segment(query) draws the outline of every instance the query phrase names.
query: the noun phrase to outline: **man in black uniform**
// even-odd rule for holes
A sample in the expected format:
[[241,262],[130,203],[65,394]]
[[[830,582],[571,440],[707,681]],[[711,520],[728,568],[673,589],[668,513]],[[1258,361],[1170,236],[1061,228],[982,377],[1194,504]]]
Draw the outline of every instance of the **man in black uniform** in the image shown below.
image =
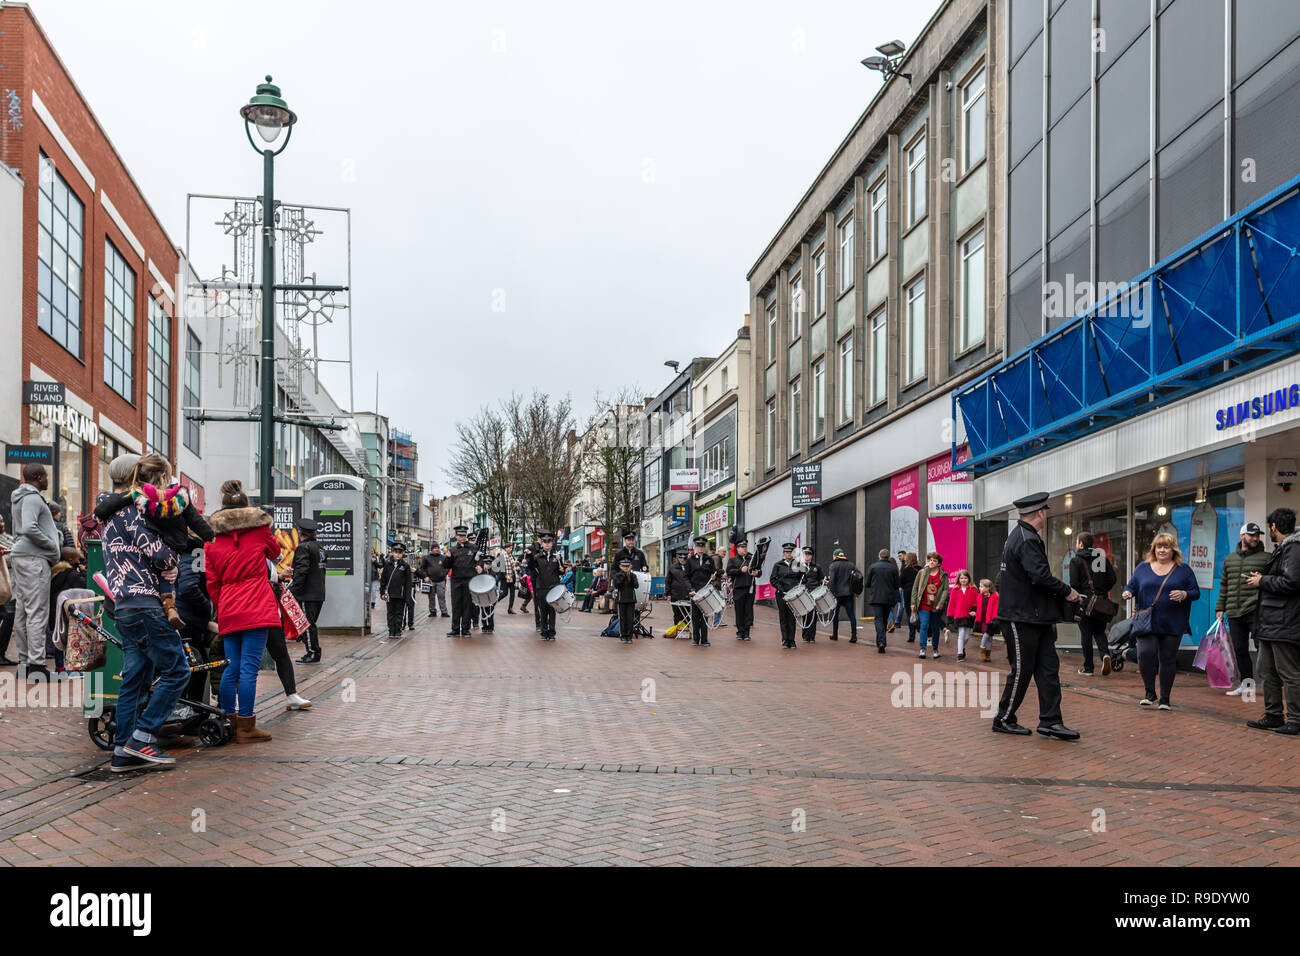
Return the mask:
[[299,531],[299,543],[293,556],[291,592],[302,608],[309,622],[309,627],[305,639],[308,652],[297,662],[307,664],[321,663],[321,651],[317,627],[317,621],[326,596],[325,568],[321,548],[316,539],[317,522],[308,518],[300,518],[297,523]]
[[[707,551],[707,540],[703,537],[694,538],[695,552],[688,557],[686,563],[686,572],[691,588],[689,595],[693,600],[697,592],[712,583],[717,573],[717,567],[711,555]],[[692,618],[692,646],[711,646],[708,637],[708,620],[699,607],[692,602],[691,612]]]
[[775,600],[778,610],[782,643],[782,649],[794,649],[796,625],[794,614],[784,600],[784,594],[802,582],[802,573],[796,569],[793,557],[795,546],[792,542],[782,544],[783,557],[780,561],[774,562],[768,581],[776,591]]
[[532,578],[535,590],[535,603],[540,615],[542,641],[555,641],[556,612],[546,599],[546,595],[554,588],[560,585],[563,572],[562,563],[557,552],[553,550],[554,535],[544,531],[539,537],[540,548],[533,554],[531,560]]
[[727,560],[725,573],[731,580],[737,632],[736,639],[740,641],[749,641],[753,621],[754,589],[755,578],[761,569],[755,568],[746,568],[747,554],[747,539],[741,538],[735,545],[736,553]]
[[631,559],[623,558],[619,566],[619,570],[613,576],[611,587],[616,597],[620,640],[622,644],[633,644],[633,633],[635,624],[636,584],[637,580],[633,572]]
[[429,614],[430,618],[437,616],[437,609],[435,605],[435,597],[440,606],[442,616],[449,616],[447,609],[445,591],[445,582],[447,571],[439,544],[435,542],[431,546],[430,550],[421,561],[419,570],[423,578],[430,582],[429,600]]
[[623,560],[627,559],[631,561],[631,570],[635,572],[645,572],[649,570],[648,562],[643,551],[636,547],[636,532],[629,529],[623,533],[623,546],[613,557],[613,567],[618,568]]
[[1041,534],[1047,523],[1047,492],[1039,492],[1013,502],[1021,517],[1006,542],[997,583],[999,599],[998,619],[1002,622],[1011,668],[992,727],[995,732],[1029,736],[1030,730],[1016,722],[1016,712],[1023,700],[1030,675],[1037,685],[1039,704],[1038,734],[1064,740],[1076,740],[1081,735],[1063,724],[1055,624],[1065,618],[1063,602],[1079,602],[1080,596],[1072,587],[1053,576]]
[[[805,570],[803,575],[802,582],[810,593],[825,582],[825,576],[822,570],[815,562],[814,551],[812,547],[805,546],[802,551]],[[817,625],[817,616],[815,611],[809,615],[809,621],[802,629],[802,638],[805,643],[814,643]]]
[[455,637],[471,637],[470,630],[473,606],[469,589],[469,580],[482,571],[482,566],[476,563],[473,547],[468,541],[468,528],[462,524],[454,527],[455,541],[444,563],[450,578],[452,613],[452,630],[446,636]]
[[387,601],[387,621],[389,638],[400,638],[403,624],[408,592],[412,585],[412,576],[410,566],[405,560],[404,547],[401,543],[394,543],[391,548],[391,559],[386,563],[380,579],[380,598]]

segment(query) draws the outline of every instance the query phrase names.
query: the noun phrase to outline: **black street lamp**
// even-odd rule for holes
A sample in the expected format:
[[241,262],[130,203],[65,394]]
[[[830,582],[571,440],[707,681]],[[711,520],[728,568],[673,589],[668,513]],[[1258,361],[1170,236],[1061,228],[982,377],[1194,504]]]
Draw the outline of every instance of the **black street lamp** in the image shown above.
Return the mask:
[[[273,160],[288,144],[297,116],[280,96],[280,89],[271,83],[272,77],[267,74],[266,82],[258,86],[256,93],[240,111],[245,121],[246,133],[253,149],[262,154],[264,163],[262,294],[260,482],[260,497],[263,505],[273,504],[274,496],[273,460],[274,456],[275,346],[275,271],[274,260],[275,238],[275,210]],[[262,146],[253,137],[253,127],[257,130]],[[283,132],[283,140],[277,148],[273,148]]]

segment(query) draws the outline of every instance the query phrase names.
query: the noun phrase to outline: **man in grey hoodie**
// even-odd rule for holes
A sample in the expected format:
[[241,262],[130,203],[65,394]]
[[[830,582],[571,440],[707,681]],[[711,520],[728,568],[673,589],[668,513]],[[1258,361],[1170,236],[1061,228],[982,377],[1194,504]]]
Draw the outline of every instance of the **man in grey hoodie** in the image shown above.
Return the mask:
[[22,483],[11,493],[11,512],[15,522],[13,545],[9,563],[16,605],[14,635],[20,670],[28,678],[50,678],[45,663],[45,637],[49,614],[50,568],[60,558],[60,540],[53,517],[42,493],[48,486],[48,475],[43,465],[29,463],[22,468]]

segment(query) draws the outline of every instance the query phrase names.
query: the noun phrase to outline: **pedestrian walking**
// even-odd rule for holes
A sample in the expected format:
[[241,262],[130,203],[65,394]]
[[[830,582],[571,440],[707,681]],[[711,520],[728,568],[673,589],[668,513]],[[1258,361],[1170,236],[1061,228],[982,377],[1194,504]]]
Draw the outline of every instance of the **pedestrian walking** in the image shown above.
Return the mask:
[[1080,595],[1080,613],[1077,622],[1079,629],[1084,666],[1077,672],[1081,676],[1094,676],[1093,645],[1098,649],[1103,676],[1108,676],[1112,670],[1107,631],[1111,615],[1100,613],[1089,614],[1086,610],[1092,597],[1100,597],[1109,602],[1108,595],[1116,582],[1116,576],[1112,565],[1104,551],[1094,548],[1094,537],[1086,531],[1077,535],[1075,552],[1069,564],[1068,582]]
[[212,514],[210,523],[217,537],[205,546],[205,578],[214,607],[226,657],[231,661],[222,675],[219,691],[220,706],[236,725],[235,743],[251,743],[270,740],[272,735],[256,726],[254,709],[259,665],[267,644],[269,628],[281,626],[280,609],[270,582],[266,561],[278,561],[282,549],[273,531],[271,515],[259,508],[252,507],[240,481],[234,478],[221,484],[222,508]]
[[1262,572],[1268,564],[1269,558],[1262,541],[1263,530],[1255,522],[1247,522],[1240,527],[1239,544],[1224,560],[1216,606],[1216,619],[1221,622],[1227,617],[1227,625],[1233,645],[1240,679],[1236,687],[1227,691],[1227,695],[1252,699],[1255,692],[1254,672],[1250,650],[1250,639],[1254,630],[1259,591],[1246,583],[1246,578],[1255,572]]
[[[1200,598],[1200,590],[1193,572],[1183,562],[1173,534],[1161,533],[1156,535],[1143,563],[1136,568],[1122,595],[1125,600],[1135,599],[1133,632],[1136,636],[1139,667],[1146,691],[1138,703],[1144,706],[1156,706],[1161,710],[1171,710],[1170,694],[1176,675],[1176,654],[1183,637],[1189,630],[1190,603]],[[1157,673],[1159,678],[1159,697],[1156,693]]]
[[942,566],[942,556],[937,552],[927,553],[926,567],[918,572],[913,585],[912,602],[917,616],[920,636],[919,657],[924,659],[927,639],[931,646],[931,659],[939,659],[938,644],[940,627],[948,600],[948,577]]
[[115,772],[172,767],[176,759],[157,746],[159,728],[175,707],[190,677],[180,634],[171,626],[163,610],[160,592],[162,579],[174,584],[178,575],[177,557],[135,507],[124,507],[115,512],[101,528],[107,590],[114,604],[115,624],[120,637],[123,663],[115,713],[116,733],[110,771]]
[[1276,545],[1264,570],[1251,573],[1245,581],[1259,593],[1254,634],[1259,645],[1258,680],[1264,691],[1265,714],[1260,720],[1247,722],[1250,728],[1273,730],[1278,733],[1291,736],[1300,735],[1300,535],[1296,531],[1296,514],[1291,508],[1276,508],[1267,518],[1270,538]]
[[317,522],[306,517],[298,519],[299,542],[294,553],[292,567],[291,593],[300,605],[309,623],[304,639],[306,652],[298,663],[315,664],[321,663],[321,650],[317,623],[326,598],[326,572],[323,553],[317,538]]
[[957,634],[958,646],[957,661],[966,660],[965,647],[973,633],[973,622],[976,611],[976,602],[979,592],[969,571],[963,569],[958,572],[956,586],[951,589],[949,599],[949,615]]
[[[888,549],[880,549],[877,560],[868,567],[864,585],[867,603],[871,606],[876,633],[876,643],[879,653],[885,653],[889,629],[889,616],[897,602],[900,589],[900,578],[897,565],[890,559]],[[852,602],[850,596],[849,619],[853,624]],[[833,560],[831,570],[833,577],[838,562]],[[856,642],[856,625],[851,642]],[[838,625],[838,606],[835,620]],[[837,555],[843,554],[837,550]]]
[[755,566],[753,557],[749,555],[747,538],[742,538],[735,543],[735,554],[729,558],[726,564],[725,572],[732,583],[733,606],[735,615],[736,639],[740,641],[749,641],[753,622],[754,592],[756,579],[761,569]]
[[887,632],[892,633],[899,621],[904,619],[907,598],[902,583],[901,573],[907,566],[906,560],[907,552],[899,550],[896,555],[895,566],[900,575],[900,586],[895,600],[890,611],[887,627]]
[[994,732],[1016,735],[1029,735],[1031,731],[1017,722],[1016,713],[1024,698],[1031,676],[1037,687],[1039,702],[1038,734],[1064,740],[1077,740],[1081,734],[1063,724],[1055,625],[1065,618],[1062,601],[1078,603],[1079,593],[1052,574],[1041,534],[1047,523],[1048,493],[1039,491],[1014,502],[1020,517],[1008,536],[1003,553],[997,584],[999,599],[998,617],[1005,622],[1004,635],[1008,642],[1010,670],[992,727]]
[[903,619],[907,621],[909,635],[907,643],[911,643],[916,640],[919,627],[917,616],[914,612],[912,600],[913,589],[920,570],[918,558],[915,553],[908,552],[904,554],[904,562],[899,571],[900,587],[903,598]]
[[428,598],[429,616],[448,616],[446,592],[446,581],[448,566],[440,545],[435,541],[420,563],[420,573],[431,585]]
[[[267,629],[266,653],[271,657],[286,697],[286,711],[311,709],[312,702],[297,693],[296,680],[293,664],[287,646],[282,617],[281,622]],[[278,576],[275,560],[269,558],[266,562],[268,573],[268,578],[278,607],[285,585]]]
[[14,598],[16,602],[14,632],[20,679],[49,679],[49,672],[45,665],[46,636],[50,610],[49,599],[51,566],[59,560],[62,540],[42,493],[48,488],[49,478],[44,465],[29,463],[22,467],[22,482],[11,494],[11,513],[15,521],[14,540],[8,562]]

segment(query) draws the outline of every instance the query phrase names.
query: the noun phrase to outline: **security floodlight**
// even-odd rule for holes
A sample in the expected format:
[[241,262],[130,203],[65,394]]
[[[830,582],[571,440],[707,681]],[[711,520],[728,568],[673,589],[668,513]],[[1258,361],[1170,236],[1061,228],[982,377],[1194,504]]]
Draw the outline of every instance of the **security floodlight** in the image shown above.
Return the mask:
[[679,366],[679,362],[673,360],[669,360],[664,362],[665,366],[672,368],[675,373],[678,371]]
[[882,56],[869,56],[860,62],[869,69],[883,71],[887,66],[888,62],[886,58]]
[[893,57],[905,51],[905,46],[900,40],[892,40],[876,47],[877,51],[886,57]]
[[881,55],[877,56],[869,56],[861,61],[862,65],[871,70],[880,72],[887,83],[891,77],[901,76],[911,82],[911,74],[899,72],[898,67],[902,60],[905,48],[901,41],[894,40],[884,43],[876,48]]

